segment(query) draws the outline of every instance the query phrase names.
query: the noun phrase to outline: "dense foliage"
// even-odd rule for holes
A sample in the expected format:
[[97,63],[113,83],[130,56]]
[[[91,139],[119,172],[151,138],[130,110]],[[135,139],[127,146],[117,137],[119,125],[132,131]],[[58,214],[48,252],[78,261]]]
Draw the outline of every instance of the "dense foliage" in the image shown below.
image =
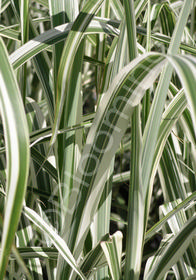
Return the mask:
[[1,117],[0,158],[1,245],[0,258],[0,279],[92,279],[101,280],[108,279],[119,280],[196,279],[196,218],[195,211],[196,189],[196,88],[196,0],[122,0],[0,0],[0,113]]

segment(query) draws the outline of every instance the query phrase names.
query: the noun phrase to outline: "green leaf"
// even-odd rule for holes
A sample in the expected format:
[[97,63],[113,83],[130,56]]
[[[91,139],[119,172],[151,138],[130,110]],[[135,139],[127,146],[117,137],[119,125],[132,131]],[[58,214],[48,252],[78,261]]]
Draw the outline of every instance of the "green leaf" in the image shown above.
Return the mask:
[[[25,246],[27,247],[17,247],[17,250],[20,255],[23,259],[36,258],[52,258],[57,259],[58,255],[58,250],[55,248],[41,247],[35,246],[37,247],[31,247]],[[16,255],[12,252],[10,256],[11,259],[16,259]]]
[[74,269],[81,278],[81,279],[85,280],[85,278],[84,276],[78,267],[75,260],[68,247],[64,240],[60,237],[52,227],[52,226],[47,223],[33,210],[27,207],[24,207],[24,210],[23,210],[26,217],[31,221],[32,221],[35,226],[40,230],[47,234],[59,252],[63,257],[68,264]]
[[82,245],[84,241],[91,222],[97,209],[99,200],[101,196],[106,178],[106,171],[120,143],[122,137],[127,127],[134,106],[138,105],[146,90],[157,76],[161,70],[164,63],[165,59],[158,54],[149,53],[138,58],[121,70],[114,80],[113,84],[109,88],[107,92],[102,98],[92,126],[88,134],[87,140],[79,165],[77,172],[74,179],[74,189],[71,194],[68,212],[66,219],[65,235],[71,250],[75,251],[76,257],[80,254]]
[[185,90],[185,92],[189,106],[190,106],[190,110],[194,126],[195,134],[196,137],[196,97],[195,93],[196,77],[196,60],[194,57],[184,56],[172,56],[171,60],[170,57],[168,58],[171,62],[175,69],[178,74],[179,77]]
[[[99,269],[106,266],[107,264],[106,258],[103,251],[101,246],[102,242],[109,242],[111,239],[109,234],[105,234],[96,245],[85,257],[82,261],[80,268],[81,270],[85,275],[88,279],[97,271],[99,271]],[[77,278],[78,280],[78,277]]]
[[57,92],[57,96],[55,112],[55,117],[53,129],[53,135],[51,141],[51,146],[53,145],[57,134],[57,131],[59,127],[65,99],[65,95],[69,85],[70,77],[75,57],[78,50],[80,44],[83,38],[83,34],[87,28],[94,15],[98,10],[103,2],[103,0],[92,0],[88,1],[79,14],[75,21],[69,34],[63,51],[58,73]]
[[14,72],[10,64],[7,51],[1,38],[0,43],[0,54],[1,58],[0,71],[0,100],[1,114],[3,121],[4,130],[6,145],[7,169],[7,188],[6,193],[7,193],[3,228],[1,248],[2,248],[2,253],[0,259],[0,278],[3,278],[9,255],[21,213],[23,201],[25,195],[27,179],[29,168],[29,141],[28,128],[24,108],[22,103],[21,96],[15,76]]
[[179,211],[184,208],[188,206],[189,204],[189,203],[193,202],[196,198],[196,192],[195,192],[192,194],[180,203],[172,210],[166,215],[158,222],[151,228],[148,230],[145,236],[145,242],[146,242],[155,234],[159,231],[160,231],[163,225],[174,215]]
[[14,25],[12,29],[12,26],[7,27],[2,25],[0,25],[0,33],[2,37],[8,38],[18,41],[20,41],[21,37],[21,35],[19,31],[14,30],[14,26],[15,27]]
[[0,14],[3,13],[4,10],[9,6],[10,2],[10,0],[1,0],[0,3]]
[[[171,39],[170,37],[156,32],[157,33],[152,32],[151,35],[151,39],[152,39],[159,42],[163,43],[167,45],[169,45],[171,41]],[[195,46],[187,43],[181,42],[180,47],[180,49],[185,51],[191,54],[196,55],[196,50]],[[143,35],[147,36],[147,34],[146,29],[139,27],[137,27],[137,33]]]
[[114,280],[119,280],[121,275],[121,266],[122,248],[122,239],[123,237],[121,232],[119,231],[117,232],[111,236],[109,241],[102,241],[101,244],[102,250],[103,250],[109,267],[111,278]]
[[[49,47],[51,46],[49,45],[55,44],[63,40],[65,40],[71,29],[73,25],[73,23],[67,23],[69,24],[64,24],[57,27],[53,29],[47,31],[42,34],[37,36],[33,39],[29,41],[10,55],[10,60],[13,65],[14,69],[16,69],[21,66],[30,59],[41,52]],[[84,33],[87,34],[93,34],[105,32],[106,34],[110,34],[116,37],[119,33],[118,29],[114,28],[116,27],[116,23],[115,21],[112,25],[108,19],[106,22],[104,22],[97,20],[92,20],[88,27],[85,31]]]
[[146,276],[145,280],[157,280],[162,279],[162,278],[165,274],[179,259],[183,254],[189,245],[194,236],[196,232],[196,218],[194,215],[184,226],[180,231],[173,239],[164,250],[163,252],[154,264],[151,269]]

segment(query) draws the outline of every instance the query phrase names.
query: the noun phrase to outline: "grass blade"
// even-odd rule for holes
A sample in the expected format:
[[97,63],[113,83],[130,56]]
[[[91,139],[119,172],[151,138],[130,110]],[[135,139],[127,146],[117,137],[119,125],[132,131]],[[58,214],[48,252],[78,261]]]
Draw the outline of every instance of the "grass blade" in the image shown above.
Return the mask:
[[[110,87],[107,93],[103,97],[98,110],[93,124],[88,135],[87,142],[74,180],[75,188],[70,197],[69,212],[66,218],[67,224],[65,234],[68,235],[70,248],[79,254],[87,232],[98,205],[99,200],[102,193],[106,177],[106,170],[117,149],[123,134],[127,126],[133,106],[137,105],[145,92],[146,87],[149,87],[149,84],[161,69],[165,59],[156,54],[149,54],[140,57],[131,63],[123,69],[116,78],[114,83]],[[74,207],[73,202],[76,200],[78,194],[78,199]],[[140,78],[142,82],[142,90],[140,87]],[[67,231],[67,228],[71,228],[71,232]],[[150,74],[151,81],[147,80]],[[80,232],[77,231],[80,227]],[[111,140],[113,143],[111,146]]]
[[56,233],[54,229],[39,216],[36,212],[31,209],[27,207],[24,207],[24,210],[23,210],[26,217],[31,221],[32,221],[35,226],[40,230],[45,232],[49,237],[57,249],[66,261],[77,273],[81,278],[81,279],[85,280],[85,278],[80,270],[77,265],[75,260],[70,251],[67,245],[63,239]]
[[157,223],[149,230],[147,232],[145,236],[145,242],[146,242],[154,235],[152,234],[156,234],[169,219],[179,211],[184,208],[190,203],[194,201],[196,198],[196,192],[195,192],[192,194],[175,207],[175,208],[166,215]]
[[195,93],[196,77],[196,62],[195,58],[186,57],[174,56],[176,57],[172,57],[171,62],[174,66],[176,71],[177,72],[180,79],[184,88],[188,103],[189,104],[191,109],[190,108],[191,113],[195,131],[195,137],[196,135],[196,97]]
[[101,244],[102,249],[104,252],[110,271],[110,273],[112,280],[119,280],[121,275],[121,264],[122,246],[122,233],[118,231],[112,236],[110,241],[102,241]]
[[14,72],[10,64],[7,52],[2,40],[0,40],[0,53],[1,57],[0,72],[0,103],[5,135],[6,144],[7,166],[8,170],[7,181],[7,193],[5,211],[3,230],[2,241],[1,245],[2,251],[0,259],[0,278],[3,279],[3,277],[7,263],[10,251],[21,213],[23,201],[26,189],[27,178],[29,169],[29,149],[28,128],[20,92],[15,77]]
[[68,37],[63,51],[62,56],[61,62],[59,68],[58,83],[58,90],[56,104],[55,117],[53,129],[53,135],[51,141],[51,145],[53,145],[56,137],[60,122],[64,103],[66,90],[68,89],[68,85],[73,64],[76,53],[79,47],[79,45],[82,40],[84,31],[85,31],[93,17],[95,13],[100,7],[104,0],[94,1],[96,0],[92,0],[87,2],[87,3],[79,14],[72,27],[72,31],[70,32]]
[[155,264],[150,272],[146,275],[146,279],[149,280],[157,280],[162,279],[162,278],[171,266],[176,263],[183,254],[189,245],[193,237],[196,232],[196,218],[194,215],[184,226],[181,231],[177,234],[164,251],[164,252],[160,257],[160,258]]

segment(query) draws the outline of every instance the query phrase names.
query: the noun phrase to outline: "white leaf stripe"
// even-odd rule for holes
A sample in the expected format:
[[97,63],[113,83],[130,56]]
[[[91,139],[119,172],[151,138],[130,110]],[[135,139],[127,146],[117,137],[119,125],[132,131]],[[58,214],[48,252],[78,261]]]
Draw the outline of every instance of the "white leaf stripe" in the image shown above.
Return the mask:
[[182,256],[186,249],[189,245],[193,237],[196,232],[196,216],[193,216],[184,226],[181,230],[174,238],[172,242],[168,245],[167,249],[163,254],[160,259],[146,277],[146,280],[157,280],[162,279],[162,278],[169,268],[178,261],[181,256]]
[[44,231],[49,237],[57,249],[61,254],[66,261],[77,273],[81,278],[81,279],[85,279],[85,278],[80,270],[77,265],[75,260],[68,247],[64,240],[56,233],[54,229],[50,226],[33,210],[27,207],[24,207],[24,210],[23,210],[26,217],[33,222],[33,224],[39,228],[39,230]]
[[169,56],[168,58],[171,63],[174,67],[180,78],[183,86],[184,88],[188,103],[190,106],[190,110],[191,112],[194,125],[195,133],[195,137],[196,135],[196,97],[195,93],[196,75],[196,59],[192,57],[186,56]]
[[7,168],[8,169],[7,176],[7,194],[3,228],[2,239],[2,253],[0,259],[0,278],[3,277],[8,258],[13,241],[14,235],[17,228],[25,192],[29,166],[29,141],[28,128],[24,108],[22,103],[21,96],[16,79],[15,78],[13,70],[10,65],[8,55],[2,39],[0,39],[0,53],[1,57],[0,72],[0,97],[1,117],[2,115],[4,129],[6,146]]
[[122,233],[119,231],[118,231],[112,236],[110,241],[101,242],[101,246],[105,255],[106,259],[107,260],[111,275],[113,280],[117,280],[120,279],[121,271],[121,263],[122,245]]
[[70,76],[75,56],[84,35],[84,33],[91,21],[94,15],[100,7],[104,0],[89,0],[86,4],[74,22],[74,23],[66,41],[61,58],[58,74],[57,81],[57,97],[55,111],[55,116],[53,128],[53,133],[51,141],[51,146],[53,145],[56,139],[57,134],[61,118],[62,112],[64,105],[66,91],[68,88]]
[[153,182],[162,153],[167,139],[174,125],[178,120],[178,119],[187,106],[187,103],[185,95],[183,88],[173,99],[166,110],[163,115],[162,120],[159,131],[158,139],[156,144],[155,155],[154,155],[152,171],[151,178],[151,182]]
[[[75,215],[72,217],[74,221],[70,236],[72,237],[72,242],[78,230],[74,228],[74,224],[78,225],[82,215],[81,209],[85,209],[86,214],[88,218],[85,215],[85,220],[81,221],[80,237],[78,237],[78,241],[85,236],[83,235],[90,223],[96,205],[95,198],[98,195],[96,190],[101,182],[104,178],[104,168],[102,162],[110,162],[110,159],[117,148],[124,131],[128,125],[129,117],[131,112],[132,104],[136,105],[142,97],[149,84],[148,78],[150,75],[152,83],[156,77],[164,64],[165,58],[157,54],[148,54],[138,58],[129,65],[123,69],[120,75],[116,77],[115,81],[101,101],[102,106],[98,110],[93,124],[89,132],[85,148],[78,170],[75,180],[76,189],[80,190],[77,203],[75,206]],[[139,87],[137,84],[136,79],[138,82],[144,81],[142,84],[143,94],[141,90],[136,98],[137,102],[132,99],[132,94],[136,92]],[[130,90],[124,89],[124,86],[129,86]],[[69,207],[73,210],[73,204]],[[71,223],[68,216],[67,220]],[[145,72],[145,66],[147,70]],[[113,141],[112,146],[111,141]],[[97,162],[95,163],[95,158]]]
[[[63,40],[65,40],[69,33],[73,25],[73,23],[66,23],[47,31],[31,40],[19,48],[14,52],[10,55],[10,60],[13,65],[14,69],[16,69],[33,57],[42,51],[48,48],[51,44],[55,44],[62,41]],[[119,30],[106,22],[101,22],[98,20],[92,20],[91,22],[84,33],[85,34],[93,34],[102,33],[102,32],[110,34],[116,36],[119,34]]]

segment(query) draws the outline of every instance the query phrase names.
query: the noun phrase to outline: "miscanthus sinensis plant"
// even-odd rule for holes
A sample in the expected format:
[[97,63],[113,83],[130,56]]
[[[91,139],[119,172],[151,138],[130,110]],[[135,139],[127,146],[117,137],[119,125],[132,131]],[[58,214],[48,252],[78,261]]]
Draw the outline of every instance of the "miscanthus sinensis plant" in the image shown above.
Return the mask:
[[[153,280],[164,279],[196,279],[196,219],[195,210],[196,188],[196,50],[196,0],[178,0],[60,0],[0,0],[0,113],[1,117],[0,160],[1,240],[0,263],[0,279],[97,279]],[[152,246],[158,238],[158,246]]]

